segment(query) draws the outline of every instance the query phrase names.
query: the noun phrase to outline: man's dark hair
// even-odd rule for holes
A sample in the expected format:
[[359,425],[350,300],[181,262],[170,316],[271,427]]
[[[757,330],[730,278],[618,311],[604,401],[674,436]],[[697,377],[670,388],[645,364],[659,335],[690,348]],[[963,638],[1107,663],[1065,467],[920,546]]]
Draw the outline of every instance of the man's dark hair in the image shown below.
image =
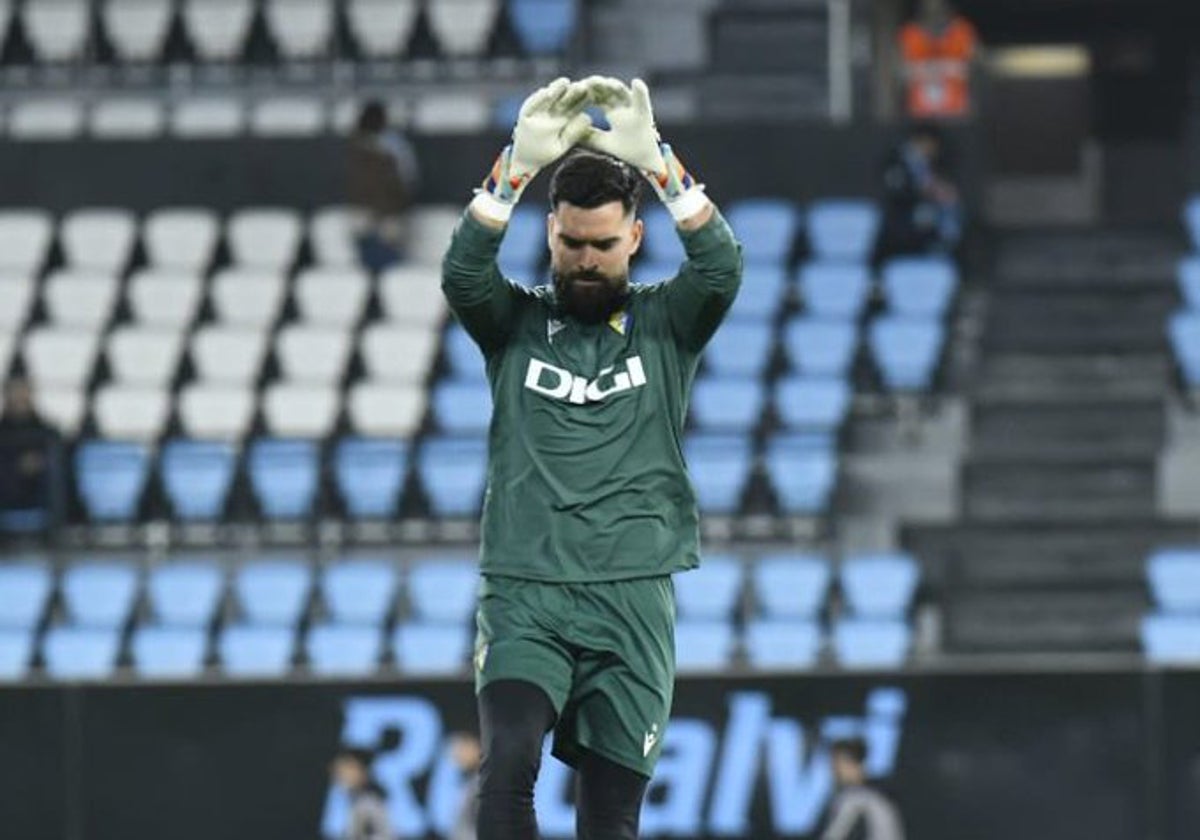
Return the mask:
[[552,175],[549,190],[551,208],[557,208],[561,201],[581,208],[592,209],[614,201],[620,201],[627,215],[636,211],[640,199],[642,178],[631,166],[611,156],[583,149],[572,150]]
[[377,134],[383,131],[387,124],[387,117],[385,108],[382,102],[378,100],[369,100],[362,108],[357,119],[357,131],[361,133]]
[[852,737],[834,740],[830,747],[831,754],[842,754],[849,758],[857,764],[861,765],[865,762],[867,754],[867,747],[864,739],[857,737]]

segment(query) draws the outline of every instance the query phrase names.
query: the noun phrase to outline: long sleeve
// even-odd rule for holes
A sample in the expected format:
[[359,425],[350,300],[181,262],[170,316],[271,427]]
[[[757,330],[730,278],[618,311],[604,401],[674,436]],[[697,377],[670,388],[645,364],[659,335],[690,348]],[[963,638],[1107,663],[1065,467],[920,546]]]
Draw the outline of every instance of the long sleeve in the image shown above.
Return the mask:
[[716,330],[735,297],[741,282],[742,270],[741,248],[729,226],[719,212],[714,211],[712,218],[701,227],[693,231],[679,231],[687,257],[679,275],[667,283],[665,291],[669,319],[676,338],[684,348],[692,352],[699,352]]
[[521,292],[502,277],[495,259],[505,231],[490,229],[472,218],[468,210],[463,216],[455,230],[442,264],[442,288],[451,309],[467,331],[486,353],[500,348],[506,343],[515,317],[517,299]]

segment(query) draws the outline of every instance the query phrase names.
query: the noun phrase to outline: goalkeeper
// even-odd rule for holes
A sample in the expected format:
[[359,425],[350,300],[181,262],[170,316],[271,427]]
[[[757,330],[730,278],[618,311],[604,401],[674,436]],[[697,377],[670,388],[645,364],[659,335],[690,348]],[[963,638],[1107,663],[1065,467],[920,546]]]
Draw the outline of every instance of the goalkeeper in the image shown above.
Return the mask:
[[[680,448],[688,396],[701,352],[735,297],[741,277],[741,250],[727,224],[669,147],[659,141],[646,85],[594,77],[581,82],[559,79],[531,95],[521,108],[511,144],[502,151],[453,235],[443,266],[443,289],[456,316],[483,351],[494,404],[483,520],[475,670],[484,757],[480,773],[479,840],[530,840],[537,836],[532,797],[545,733],[554,730],[554,754],[578,770],[577,829],[584,840],[636,838],[640,805],[661,747],[672,700],[674,675],[674,601],[671,574],[698,565],[698,512]],[[513,208],[535,173],[570,152],[551,179],[548,230],[553,286],[528,289],[502,278],[495,257]],[[629,262],[641,244],[643,227],[636,210],[644,177],[674,217],[687,257],[676,276],[657,286],[629,285]],[[593,104],[603,109],[611,129],[596,129],[584,109]]]

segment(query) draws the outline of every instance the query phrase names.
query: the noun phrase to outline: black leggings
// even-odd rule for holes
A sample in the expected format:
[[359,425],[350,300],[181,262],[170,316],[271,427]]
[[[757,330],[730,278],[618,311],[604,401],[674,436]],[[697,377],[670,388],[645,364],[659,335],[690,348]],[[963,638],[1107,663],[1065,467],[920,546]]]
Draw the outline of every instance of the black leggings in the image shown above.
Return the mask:
[[[477,840],[537,840],[537,831],[533,805],[533,791],[539,769],[543,737],[554,725],[556,717],[551,701],[540,688],[529,682],[505,679],[488,685],[478,697],[483,752],[479,795]],[[587,751],[577,767],[577,840],[636,840],[641,805],[648,782],[645,776]]]

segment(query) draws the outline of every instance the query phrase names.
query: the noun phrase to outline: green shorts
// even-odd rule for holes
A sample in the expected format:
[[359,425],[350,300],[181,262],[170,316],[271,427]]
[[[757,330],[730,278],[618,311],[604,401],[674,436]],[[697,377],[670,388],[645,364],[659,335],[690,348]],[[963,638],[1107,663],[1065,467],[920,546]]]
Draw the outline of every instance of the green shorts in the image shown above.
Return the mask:
[[585,749],[649,777],[658,758],[672,702],[675,670],[673,581],[666,576],[607,582],[562,584],[485,575],[480,588],[475,656],[476,692],[495,680],[515,679],[535,683],[549,696],[558,715],[552,753],[567,764],[574,766]]

